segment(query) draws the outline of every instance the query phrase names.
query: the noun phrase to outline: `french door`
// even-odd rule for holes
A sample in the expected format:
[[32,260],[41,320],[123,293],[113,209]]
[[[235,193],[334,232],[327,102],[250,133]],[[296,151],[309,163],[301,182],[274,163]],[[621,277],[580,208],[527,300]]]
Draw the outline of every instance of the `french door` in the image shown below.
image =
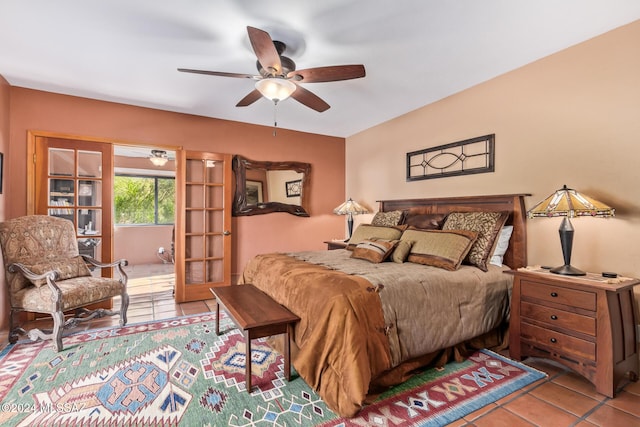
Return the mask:
[[231,155],[188,151],[180,151],[177,172],[178,199],[176,205],[176,302],[203,300],[212,298],[210,287],[231,285],[231,220],[232,182]]
[[[55,216],[64,218],[74,222],[79,252],[90,256],[108,264],[112,259],[112,211],[111,207],[112,197],[112,144],[57,138],[46,138],[36,137],[35,172],[35,214]],[[111,269],[99,269],[104,277],[110,277]]]

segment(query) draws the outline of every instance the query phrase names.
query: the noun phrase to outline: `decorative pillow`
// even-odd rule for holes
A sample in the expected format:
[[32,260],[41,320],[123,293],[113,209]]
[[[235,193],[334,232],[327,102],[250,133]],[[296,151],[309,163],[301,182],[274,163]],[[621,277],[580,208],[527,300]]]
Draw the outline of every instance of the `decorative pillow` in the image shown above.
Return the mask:
[[358,244],[354,249],[350,257],[366,260],[375,263],[380,263],[387,259],[399,241],[396,240],[370,239],[372,240],[366,240]]
[[477,233],[472,231],[464,230],[452,230],[448,231],[438,230],[414,230],[410,229],[405,231],[401,237],[401,241],[408,240],[414,242],[412,246],[407,260],[411,262],[433,266],[445,269],[451,271],[457,270],[465,257],[470,250],[477,237]]
[[[63,280],[77,277],[90,276],[91,273],[84,260],[81,256],[71,258],[40,262],[30,266],[25,266],[34,273],[40,275],[52,270],[58,271],[58,280]],[[30,280],[37,288],[45,284],[46,284],[46,279]]]
[[400,240],[391,254],[391,258],[393,262],[400,263],[404,263],[409,255],[411,248],[414,242],[410,240]]
[[446,215],[442,214],[423,214],[413,213],[411,211],[405,216],[404,223],[406,225],[420,229],[427,229],[432,230],[441,229],[445,219]]
[[499,233],[506,221],[508,216],[508,212],[452,212],[447,217],[443,226],[443,230],[468,230],[477,232],[478,236],[476,241],[464,261],[479,268],[483,271],[487,271],[487,263],[489,258],[492,253]]
[[395,226],[400,224],[402,220],[404,212],[399,210],[394,211],[386,212],[377,212],[374,216],[372,220],[371,225],[380,226],[387,226],[385,227]]
[[402,229],[395,227],[388,227],[376,226],[368,224],[360,224],[356,229],[348,243],[347,249],[352,250],[356,247],[357,244],[365,240],[370,240],[374,238],[389,240],[398,240],[402,234]]
[[503,264],[503,258],[509,245],[510,238],[512,234],[513,230],[513,226],[503,226],[499,236],[492,256],[489,263],[501,267]]

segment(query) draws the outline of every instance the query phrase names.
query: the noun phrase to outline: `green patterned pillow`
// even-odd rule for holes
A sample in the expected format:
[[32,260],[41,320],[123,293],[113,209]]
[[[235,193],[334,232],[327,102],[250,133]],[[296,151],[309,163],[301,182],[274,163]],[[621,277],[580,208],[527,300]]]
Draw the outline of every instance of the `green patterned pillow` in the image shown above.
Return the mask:
[[476,232],[461,230],[452,230],[448,231],[438,230],[417,230],[409,229],[404,232],[400,241],[414,241],[407,260],[416,263],[438,267],[451,271],[457,270],[478,236]]
[[[59,260],[45,261],[26,267],[34,273],[40,275],[52,270],[58,271],[58,280],[63,280],[77,277],[90,276],[91,274],[84,260],[81,256]],[[46,279],[41,279],[37,280],[30,280],[35,286],[39,287],[46,284]]]
[[401,223],[403,216],[403,211],[397,210],[396,211],[384,212],[377,212],[374,216],[372,220],[371,225],[380,226],[384,226],[389,227],[398,225]]
[[442,230],[470,230],[478,233],[477,239],[464,261],[464,262],[477,267],[484,271],[488,270],[487,265],[496,243],[496,239],[508,217],[508,212],[452,212],[447,217],[443,226]]

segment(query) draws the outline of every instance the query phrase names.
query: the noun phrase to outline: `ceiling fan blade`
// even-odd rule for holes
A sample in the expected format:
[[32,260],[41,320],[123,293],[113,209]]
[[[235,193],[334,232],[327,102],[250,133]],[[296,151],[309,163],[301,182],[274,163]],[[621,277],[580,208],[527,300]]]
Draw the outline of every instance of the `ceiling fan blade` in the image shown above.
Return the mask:
[[248,26],[247,29],[250,41],[253,49],[257,57],[258,61],[265,71],[274,75],[280,75],[282,68],[280,57],[271,37],[267,32],[253,27]]
[[258,100],[262,97],[262,94],[256,89],[255,89],[247,95],[236,104],[236,107],[242,107],[250,105]]
[[247,74],[234,73],[222,72],[213,71],[199,70],[190,69],[178,68],[178,71],[192,73],[209,75],[226,77],[243,78],[250,78],[254,79],[258,78],[258,76]]
[[330,108],[329,104],[316,95],[301,86],[297,85],[296,89],[291,95],[291,97],[310,108],[311,108],[319,112],[323,112]]
[[292,71],[288,73],[287,77],[301,83],[324,82],[328,82],[353,79],[365,77],[366,73],[363,65],[341,65],[337,66],[328,66]]

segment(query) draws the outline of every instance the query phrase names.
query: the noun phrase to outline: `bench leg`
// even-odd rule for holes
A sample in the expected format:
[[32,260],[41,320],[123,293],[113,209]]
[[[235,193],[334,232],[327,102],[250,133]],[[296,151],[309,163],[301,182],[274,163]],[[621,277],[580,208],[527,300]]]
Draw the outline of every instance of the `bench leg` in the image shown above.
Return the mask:
[[220,327],[220,304],[219,304],[216,299],[216,329],[215,331],[217,336],[221,335],[220,334],[219,325]]
[[290,322],[287,326],[287,330],[284,337],[284,365],[285,377],[289,382],[291,377],[290,358],[290,338],[292,334],[292,325]]
[[251,354],[251,338],[248,331],[244,332],[246,347],[245,373],[246,381],[245,379],[246,385],[246,389],[248,393],[251,393],[252,386],[251,383],[251,367],[252,363]]

